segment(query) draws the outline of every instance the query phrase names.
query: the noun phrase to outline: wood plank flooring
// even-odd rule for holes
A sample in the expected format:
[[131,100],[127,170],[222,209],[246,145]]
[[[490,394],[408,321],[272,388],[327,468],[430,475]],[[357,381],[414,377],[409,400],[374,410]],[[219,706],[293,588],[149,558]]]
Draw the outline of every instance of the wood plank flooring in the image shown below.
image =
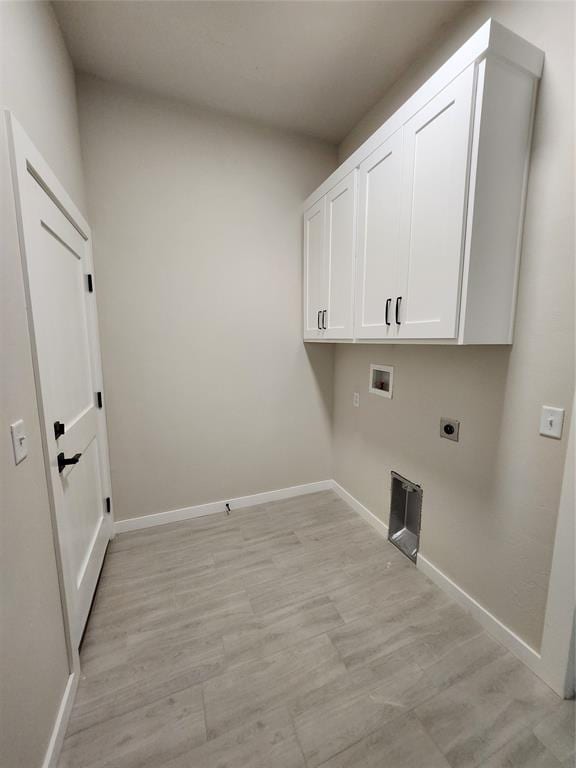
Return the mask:
[[60,768],[436,768],[565,768],[574,765],[574,705],[559,698],[330,491],[222,514],[121,535],[111,543],[81,654],[82,675],[60,762]]

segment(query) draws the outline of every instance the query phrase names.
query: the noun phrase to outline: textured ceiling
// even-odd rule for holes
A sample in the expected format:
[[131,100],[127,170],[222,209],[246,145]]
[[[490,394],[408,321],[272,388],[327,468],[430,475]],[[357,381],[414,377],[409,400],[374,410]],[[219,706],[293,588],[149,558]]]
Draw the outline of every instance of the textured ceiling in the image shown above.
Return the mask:
[[75,66],[82,71],[201,106],[337,142],[341,140],[420,52],[467,4],[456,0],[411,0],[383,2],[326,2],[243,2],[103,1],[59,1],[53,3]]

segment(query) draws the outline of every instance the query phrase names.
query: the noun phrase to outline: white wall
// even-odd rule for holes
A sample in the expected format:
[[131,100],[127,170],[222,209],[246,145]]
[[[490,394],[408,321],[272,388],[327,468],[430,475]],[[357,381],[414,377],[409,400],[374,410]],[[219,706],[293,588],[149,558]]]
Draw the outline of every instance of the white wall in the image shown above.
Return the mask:
[[[0,451],[1,510],[0,527],[0,764],[8,768],[35,768],[42,764],[69,672],[57,574],[28,331],[14,204],[11,186],[6,139],[2,121],[0,133],[0,205],[1,215],[0,308],[1,400]],[[84,205],[73,70],[49,3],[1,3],[0,8],[1,58],[0,106],[11,109],[78,204]],[[25,421],[29,442],[29,458],[15,467],[8,425],[21,417]]]
[[[455,348],[402,346],[338,346],[335,361],[334,429],[334,479],[382,519],[388,520],[390,471],[395,470],[423,486],[422,554],[536,650],[540,647],[566,444],[537,435],[541,404],[571,408],[574,383],[574,180],[573,61],[574,7],[571,3],[490,2],[476,3],[450,28],[449,32],[408,71],[340,145],[340,160],[344,159],[491,15],[545,51],[546,59],[537,108],[530,175],[514,344],[511,348]],[[389,401],[366,393],[370,362],[395,365],[395,397]],[[451,416],[461,420],[461,441],[457,444],[438,438],[440,416]],[[361,392],[361,408],[352,408],[352,392]]]
[[85,204],[83,168],[81,163],[74,70],[52,7],[49,2],[7,2],[3,0],[0,4],[2,45],[2,106],[13,111],[39,150],[47,160],[78,207],[84,212]]
[[331,473],[330,429],[332,349],[316,347],[307,350],[301,342],[301,202],[336,164],[336,147],[253,124],[200,111],[83,75],[78,86],[82,146],[85,163],[90,220],[94,231],[94,255],[111,457],[113,499],[117,520],[329,478]]

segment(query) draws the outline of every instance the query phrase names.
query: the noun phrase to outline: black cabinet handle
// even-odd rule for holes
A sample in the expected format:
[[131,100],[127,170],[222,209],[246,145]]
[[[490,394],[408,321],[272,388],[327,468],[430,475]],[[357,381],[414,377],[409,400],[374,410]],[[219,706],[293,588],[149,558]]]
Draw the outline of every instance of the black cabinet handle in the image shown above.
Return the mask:
[[65,426],[62,422],[58,421],[54,422],[54,429],[55,439],[58,440],[61,436],[65,434]]
[[325,308],[322,312],[322,326],[323,330],[326,330],[326,314],[327,310]]
[[321,314],[321,310],[318,310],[317,317],[317,326],[318,330],[321,330],[320,318]]
[[386,300],[385,317],[385,325],[390,326],[391,324],[389,320],[389,313],[390,305],[392,300],[393,299],[389,298]]
[[396,298],[395,313],[395,320],[397,325],[401,324],[399,317],[400,301],[401,303],[402,297],[400,296]]
[[69,465],[74,465],[78,463],[82,455],[83,454],[79,453],[75,454],[72,458],[66,458],[64,453],[62,452],[57,455],[58,466],[58,470],[61,474],[65,467]]

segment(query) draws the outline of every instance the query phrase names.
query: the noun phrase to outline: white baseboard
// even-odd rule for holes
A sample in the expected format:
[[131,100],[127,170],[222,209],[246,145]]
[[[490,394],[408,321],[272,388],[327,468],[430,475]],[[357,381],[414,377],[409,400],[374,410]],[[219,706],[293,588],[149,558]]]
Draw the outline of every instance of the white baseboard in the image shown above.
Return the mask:
[[355,511],[361,516],[381,535],[387,539],[388,534],[388,526],[366,507],[335,481],[332,481],[332,489]]
[[224,512],[226,502],[230,505],[232,510],[289,498],[321,491],[330,490],[334,487],[331,479],[254,494],[246,496],[218,501],[124,520],[117,520],[114,527],[115,533],[119,533],[141,529],[169,523],[177,522],[207,515]]
[[62,698],[48,746],[41,768],[56,768],[60,755],[65,735],[75,698],[78,684],[79,675],[77,671],[73,671],[69,676]]
[[[563,694],[554,686],[543,668],[540,654],[526,643],[518,636],[446,575],[436,566],[419,553],[417,560],[418,569],[471,614],[485,630],[531,669],[536,674],[561,695]],[[355,511],[360,515],[382,535],[388,537],[388,528],[384,523],[334,480],[332,489]]]
[[492,614],[425,557],[419,554],[417,558],[417,566],[422,572],[473,616],[483,628],[529,667],[538,675],[540,672],[540,665],[541,659],[540,654],[526,643],[508,627]]

